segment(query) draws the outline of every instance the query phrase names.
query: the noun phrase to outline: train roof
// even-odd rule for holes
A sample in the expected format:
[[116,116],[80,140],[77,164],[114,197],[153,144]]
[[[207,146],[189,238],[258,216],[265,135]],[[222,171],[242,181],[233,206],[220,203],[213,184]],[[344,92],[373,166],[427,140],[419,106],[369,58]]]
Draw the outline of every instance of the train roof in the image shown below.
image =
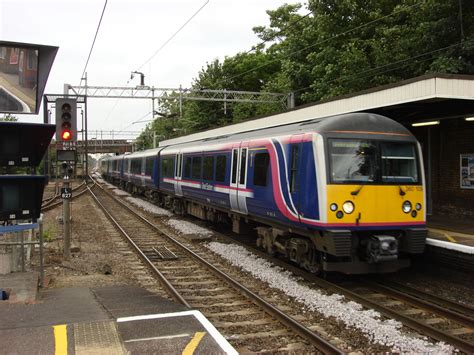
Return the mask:
[[352,113],[321,118],[311,119],[301,122],[251,131],[203,139],[174,145],[170,145],[164,148],[183,148],[193,146],[197,144],[216,144],[224,142],[238,141],[259,138],[269,136],[278,136],[310,132],[317,132],[322,134],[333,133],[368,134],[390,134],[402,136],[413,137],[412,133],[401,124],[387,117],[370,113]]
[[130,154],[125,155],[125,159],[143,158],[144,157],[154,156],[158,154],[160,152],[159,151],[163,150],[163,147],[159,148],[156,148],[142,151],[138,151]]

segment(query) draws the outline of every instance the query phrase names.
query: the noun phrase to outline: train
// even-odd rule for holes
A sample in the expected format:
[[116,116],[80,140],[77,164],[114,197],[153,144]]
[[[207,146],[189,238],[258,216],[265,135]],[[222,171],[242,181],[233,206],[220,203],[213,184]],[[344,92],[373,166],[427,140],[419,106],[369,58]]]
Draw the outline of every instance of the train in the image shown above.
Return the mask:
[[167,208],[180,215],[188,214],[207,221],[229,224],[235,233],[255,236],[256,245],[272,255],[280,254],[307,270],[316,273],[338,272],[348,274],[389,273],[408,267],[412,259],[424,251],[427,237],[425,180],[421,146],[407,128],[387,117],[369,113],[350,113],[250,131],[186,142],[128,154],[103,158],[99,163],[103,178],[133,194],[144,195],[158,205]]

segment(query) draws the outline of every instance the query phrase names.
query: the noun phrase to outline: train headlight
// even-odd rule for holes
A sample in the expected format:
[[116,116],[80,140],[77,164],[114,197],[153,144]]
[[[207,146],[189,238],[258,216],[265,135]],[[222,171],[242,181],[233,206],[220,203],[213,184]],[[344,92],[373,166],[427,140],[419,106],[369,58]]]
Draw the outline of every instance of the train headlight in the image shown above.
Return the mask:
[[351,214],[354,210],[355,208],[354,204],[350,201],[346,201],[342,206],[343,211],[347,214]]
[[412,207],[412,205],[410,201],[404,201],[402,205],[402,209],[404,213],[409,213],[411,211]]
[[339,208],[338,207],[336,203],[332,203],[330,206],[330,210],[334,212],[335,211]]
[[422,206],[420,203],[417,203],[415,206],[416,210],[419,211],[421,210]]

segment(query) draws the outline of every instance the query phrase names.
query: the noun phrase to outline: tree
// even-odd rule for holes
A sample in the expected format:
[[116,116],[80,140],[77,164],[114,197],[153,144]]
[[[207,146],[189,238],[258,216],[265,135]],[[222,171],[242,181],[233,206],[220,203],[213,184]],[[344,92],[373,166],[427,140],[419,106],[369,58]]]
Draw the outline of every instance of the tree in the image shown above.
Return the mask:
[[[447,73],[474,74],[474,15],[473,1],[447,0],[309,0],[305,9],[302,4],[286,4],[274,10],[267,11],[270,22],[268,26],[255,26],[254,31],[262,42],[255,45],[251,50],[227,57],[222,62],[216,59],[206,64],[193,81],[193,89],[220,89],[286,93],[294,91],[297,105],[318,101],[430,73]],[[153,125],[149,128],[166,137],[191,133],[242,121],[258,115],[268,114],[282,109],[276,105],[241,103],[228,103],[225,110],[222,102],[183,101],[183,117],[170,122],[174,127],[165,124]],[[180,109],[174,100],[166,106],[167,112],[178,114]]]

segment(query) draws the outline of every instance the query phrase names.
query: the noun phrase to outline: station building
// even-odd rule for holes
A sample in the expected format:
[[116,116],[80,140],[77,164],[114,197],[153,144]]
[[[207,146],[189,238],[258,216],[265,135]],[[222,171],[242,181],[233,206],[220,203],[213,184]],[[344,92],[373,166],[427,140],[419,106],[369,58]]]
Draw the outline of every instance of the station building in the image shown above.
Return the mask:
[[431,74],[388,85],[303,106],[277,114],[169,140],[160,142],[161,146],[221,136],[273,126],[305,121],[310,119],[354,112],[368,112],[380,114],[396,120],[408,128],[421,143],[424,157],[428,220],[438,218],[468,220],[474,216],[474,76],[462,75]]

